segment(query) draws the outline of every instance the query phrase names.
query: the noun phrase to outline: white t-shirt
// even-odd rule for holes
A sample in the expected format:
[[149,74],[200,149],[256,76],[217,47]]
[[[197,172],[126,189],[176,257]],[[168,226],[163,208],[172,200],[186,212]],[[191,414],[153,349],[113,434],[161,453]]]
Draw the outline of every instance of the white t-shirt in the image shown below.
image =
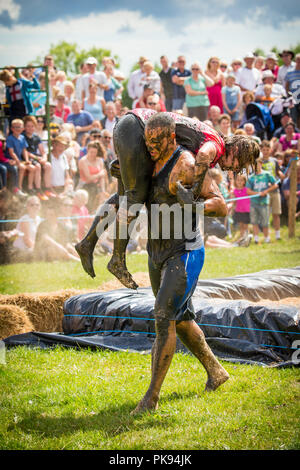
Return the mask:
[[[21,232],[21,223],[26,221],[29,225],[29,235],[30,239],[31,239],[33,243],[35,240],[37,229],[41,221],[41,218],[37,215],[35,219],[32,219],[27,213],[20,218],[16,228],[18,230]],[[16,248],[26,251],[32,251],[33,249],[34,248],[30,248],[25,244],[23,236],[20,236],[14,241],[13,246]]]
[[250,69],[246,67],[243,67],[243,68],[239,70],[237,77],[237,84],[241,86],[247,90],[253,91],[260,82],[261,80],[260,76],[260,72],[255,68]]
[[[95,73],[93,74],[87,73],[83,75],[82,80],[82,89],[85,93],[85,97],[89,97],[89,85],[91,80],[95,80],[98,84],[102,84],[102,85],[106,84],[107,80],[107,78],[104,72],[99,71],[95,71]],[[104,90],[98,86],[97,91],[97,95],[101,97],[104,97]]]
[[65,184],[65,175],[67,170],[68,172],[69,168],[69,167],[67,158],[63,152],[58,158],[54,157],[52,153],[50,159],[52,169],[51,176],[51,182],[53,187],[60,186],[64,186]]
[[144,74],[140,69],[135,71],[130,75],[130,76],[127,89],[128,89],[128,93],[129,95],[133,100],[138,99],[142,96],[143,92],[143,84],[141,80],[142,77],[145,76],[145,72]]
[[112,135],[114,127],[117,121],[115,117],[112,122],[108,119],[105,120],[105,127],[104,125],[105,130],[108,130]]

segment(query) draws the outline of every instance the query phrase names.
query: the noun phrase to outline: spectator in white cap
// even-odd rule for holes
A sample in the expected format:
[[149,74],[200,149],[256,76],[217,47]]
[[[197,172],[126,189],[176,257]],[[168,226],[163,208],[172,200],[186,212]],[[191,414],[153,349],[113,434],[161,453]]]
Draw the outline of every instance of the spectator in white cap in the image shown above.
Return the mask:
[[266,56],[265,65],[265,69],[264,67],[263,71],[270,70],[273,74],[275,76],[275,80],[277,80],[277,77],[279,68],[277,64],[277,57],[275,53],[273,51]]
[[258,70],[254,66],[255,57],[253,53],[247,53],[244,57],[245,66],[240,70],[237,79],[237,86],[238,84],[243,92],[250,91],[254,91],[256,87],[260,82],[260,74]]
[[255,91],[255,100],[258,101],[265,95],[264,90],[265,85],[269,85],[272,87],[271,96],[272,98],[276,98],[286,96],[286,92],[282,85],[275,83],[275,77],[272,72],[271,70],[265,70],[262,74],[262,84],[258,85],[257,89]]
[[86,65],[89,71],[83,76],[82,81],[82,103],[84,103],[84,99],[89,97],[89,84],[92,82],[97,84],[97,95],[102,98],[104,97],[104,90],[108,88],[106,74],[102,71],[97,71],[98,60],[94,57],[89,57],[86,61]]
[[282,60],[283,64],[279,69],[277,77],[277,82],[283,86],[285,89],[286,85],[286,81],[285,78],[287,73],[291,71],[295,68],[295,63],[293,59],[295,55],[293,51],[289,50],[283,50],[281,54],[279,54]]

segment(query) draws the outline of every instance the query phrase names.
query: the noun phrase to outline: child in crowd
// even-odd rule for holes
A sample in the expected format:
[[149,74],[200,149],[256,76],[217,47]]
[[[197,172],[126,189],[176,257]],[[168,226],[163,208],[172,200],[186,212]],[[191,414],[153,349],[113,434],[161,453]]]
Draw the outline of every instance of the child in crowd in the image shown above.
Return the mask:
[[[234,204],[234,214],[233,218],[235,223],[239,224],[240,235],[239,239],[244,239],[248,234],[248,226],[250,222],[250,199],[249,198],[245,199],[238,199]],[[235,186],[232,194],[234,198],[243,198],[247,196],[248,192],[246,186],[247,178],[245,174],[237,174],[235,178]]]
[[30,196],[26,202],[26,211],[24,215],[20,218],[16,227],[19,232],[18,238],[14,241],[13,245],[17,250],[17,256],[23,260],[30,260],[33,255],[35,244],[35,239],[38,227],[41,222],[41,217],[40,219],[39,213],[41,206],[38,196]]
[[[44,201],[49,199],[49,197],[56,197],[51,191],[51,165],[47,158],[47,154],[45,151],[42,141],[36,132],[37,128],[37,119],[33,116],[26,116],[24,119],[24,130],[23,134],[28,145],[27,149],[29,160],[35,169],[34,174],[34,183],[36,190],[36,194],[40,200]],[[42,173],[45,187],[45,191],[42,191],[41,187]]]
[[5,69],[0,72],[0,80],[3,81],[6,86],[6,100],[9,105],[10,113],[10,122],[14,119],[18,118],[22,118],[26,115],[33,113],[33,106],[31,100],[30,91],[34,89],[39,90],[40,86],[37,80],[32,73],[28,78],[30,79],[21,78],[17,78],[9,69]]
[[234,74],[230,72],[226,79],[226,85],[222,89],[222,96],[224,112],[230,115],[232,122],[233,129],[237,128],[239,124],[239,119],[240,109],[242,101],[242,96],[241,92],[240,87],[235,84],[236,78]]
[[264,236],[265,243],[270,243],[269,232],[269,193],[277,188],[278,186],[274,177],[268,172],[262,170],[263,158],[261,157],[256,160],[257,167],[255,173],[250,176],[246,184],[248,194],[258,196],[251,199],[250,216],[250,220],[253,227],[254,240],[257,245],[259,239],[259,231],[261,226]]
[[13,190],[15,193],[18,192],[18,172],[17,167],[12,159],[7,158],[5,155],[6,140],[2,132],[0,134],[0,189],[7,189],[7,173],[10,173],[12,184]]
[[266,84],[263,88],[264,94],[261,98],[260,96],[260,103],[268,107],[269,108],[275,99],[276,98],[271,96],[272,91],[272,87],[270,84]]
[[[278,179],[282,180],[284,179],[284,175],[280,168],[278,161],[274,158],[270,157],[271,150],[271,146],[269,141],[266,140],[262,141],[261,150],[263,160],[262,163],[262,170],[269,172],[277,182]],[[273,221],[273,225],[275,230],[275,235],[276,239],[280,240],[280,216],[282,211],[281,204],[281,199],[279,187],[270,193],[270,210],[272,214]]]
[[24,125],[22,119],[14,119],[11,124],[11,134],[7,137],[6,142],[6,152],[5,156],[12,161],[10,161],[10,165],[15,165],[18,171],[18,187],[13,188],[15,193],[20,196],[26,196],[26,194],[22,192],[23,178],[24,180],[25,173],[28,173],[28,189],[31,190],[33,189],[33,183],[35,171],[35,167],[30,163],[28,153],[27,151],[28,145],[25,138],[23,134],[24,129]]
[[90,225],[89,212],[86,206],[88,202],[89,195],[87,191],[83,189],[79,189],[75,191],[73,200],[72,215],[75,216],[79,216],[77,223],[77,236],[78,240],[82,240],[85,236],[86,230]]

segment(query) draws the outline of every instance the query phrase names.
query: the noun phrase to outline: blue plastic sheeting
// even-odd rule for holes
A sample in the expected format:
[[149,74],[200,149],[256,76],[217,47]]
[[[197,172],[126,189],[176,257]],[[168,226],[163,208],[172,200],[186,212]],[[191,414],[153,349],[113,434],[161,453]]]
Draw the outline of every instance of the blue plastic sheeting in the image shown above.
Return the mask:
[[[288,297],[300,297],[300,268],[265,271],[222,279],[200,280],[193,297],[194,308],[197,316],[196,321],[201,328],[211,349],[219,358],[235,362],[265,365],[278,367],[297,366],[298,358],[297,351],[300,347],[300,311],[295,307],[283,305],[279,302],[274,305],[255,305],[248,301],[279,300]],[[37,332],[14,336],[4,340],[8,347],[22,344],[41,347],[52,347],[58,344],[68,347],[85,347],[118,351],[132,351],[142,353],[150,353],[155,337],[154,306],[154,297],[150,287],[136,290],[122,289],[106,292],[99,292],[77,295],[67,300],[64,305],[63,334]],[[185,347],[177,340],[177,351],[186,351]]]

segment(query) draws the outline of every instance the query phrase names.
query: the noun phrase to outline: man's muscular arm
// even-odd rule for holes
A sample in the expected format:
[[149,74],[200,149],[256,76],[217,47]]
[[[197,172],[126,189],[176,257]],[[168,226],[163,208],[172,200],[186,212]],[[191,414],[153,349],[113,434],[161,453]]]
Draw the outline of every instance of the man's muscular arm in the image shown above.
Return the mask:
[[199,193],[201,192],[203,183],[208,170],[211,163],[212,163],[216,156],[217,151],[215,146],[212,142],[208,141],[202,145],[197,154],[195,160],[195,169],[194,171],[195,181],[194,181],[197,186],[197,192]]
[[228,209],[224,198],[217,184],[211,177],[208,172],[205,177],[200,196],[202,198],[205,200],[204,211],[204,215],[212,217],[224,217],[228,215]]
[[[196,209],[196,204],[204,200],[204,215],[215,217],[225,217],[228,212],[226,203],[215,181],[210,176],[206,171],[203,180],[201,189],[199,192],[199,187],[195,173],[196,166],[194,156],[189,152],[183,152],[171,173],[169,187],[171,194],[177,194],[178,201],[181,205],[190,204]],[[196,180],[196,185],[194,184]]]

